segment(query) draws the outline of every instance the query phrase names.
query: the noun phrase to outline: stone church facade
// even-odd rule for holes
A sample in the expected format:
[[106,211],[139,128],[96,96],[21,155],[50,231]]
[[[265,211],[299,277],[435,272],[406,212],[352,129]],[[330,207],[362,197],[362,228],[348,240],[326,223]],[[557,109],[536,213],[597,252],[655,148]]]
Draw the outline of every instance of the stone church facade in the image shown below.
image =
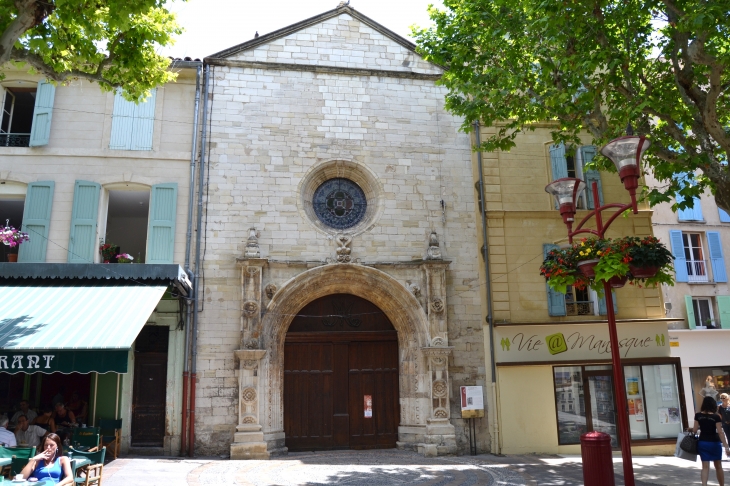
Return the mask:
[[[203,304],[199,322],[196,412],[196,453],[205,454],[230,453],[232,458],[265,458],[288,450],[385,447],[396,446],[432,455],[468,451],[468,431],[460,415],[459,386],[484,384],[485,379],[476,205],[470,138],[457,130],[461,122],[443,110],[445,90],[435,84],[443,69],[421,59],[409,42],[346,5],[208,57],[207,160],[209,171],[204,240]],[[488,450],[487,418],[477,422],[478,450]]]

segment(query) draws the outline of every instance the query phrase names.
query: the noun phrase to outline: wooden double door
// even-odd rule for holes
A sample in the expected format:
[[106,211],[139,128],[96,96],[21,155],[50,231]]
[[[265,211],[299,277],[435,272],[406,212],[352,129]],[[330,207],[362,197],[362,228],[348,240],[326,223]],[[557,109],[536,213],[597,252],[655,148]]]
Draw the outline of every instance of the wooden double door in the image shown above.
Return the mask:
[[398,344],[396,332],[387,318],[376,306],[365,300],[349,294],[336,294],[316,301],[302,309],[290,327],[285,343],[284,370],[284,422],[287,447],[293,451],[314,450],[395,448],[398,436],[399,412]]

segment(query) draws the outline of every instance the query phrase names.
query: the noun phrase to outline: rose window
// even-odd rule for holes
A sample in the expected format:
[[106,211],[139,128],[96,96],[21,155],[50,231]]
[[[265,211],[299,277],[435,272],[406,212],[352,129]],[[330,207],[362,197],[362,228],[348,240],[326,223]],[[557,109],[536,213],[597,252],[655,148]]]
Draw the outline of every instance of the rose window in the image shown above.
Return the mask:
[[358,224],[364,217],[367,207],[366,197],[362,189],[355,183],[348,179],[342,178],[334,178],[324,182],[314,191],[313,206],[317,218],[329,227],[342,230],[350,228]]

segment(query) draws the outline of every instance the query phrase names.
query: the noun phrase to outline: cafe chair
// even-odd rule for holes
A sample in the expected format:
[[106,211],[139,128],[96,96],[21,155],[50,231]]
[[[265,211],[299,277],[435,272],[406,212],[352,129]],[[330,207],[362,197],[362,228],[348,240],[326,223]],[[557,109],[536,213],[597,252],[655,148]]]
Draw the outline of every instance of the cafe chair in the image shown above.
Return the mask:
[[88,452],[94,452],[98,450],[100,443],[100,427],[88,427],[86,428],[78,428],[73,430],[71,441],[75,449]]
[[20,473],[24,467],[28,464],[29,460],[36,455],[36,447],[6,447],[5,449],[12,454],[11,471],[11,475],[14,476]]
[[70,448],[69,455],[72,460],[72,466],[75,484],[87,486],[92,485],[101,486],[104,462],[106,451],[106,447],[102,447],[101,450],[94,452],[83,452]]
[[14,453],[10,450],[3,446],[0,446],[0,462],[2,465],[0,468],[0,475],[9,479],[10,479],[12,459],[16,459]]
[[118,456],[121,443],[121,439],[122,419],[115,420],[109,419],[99,419],[99,427],[101,430],[101,445],[109,447],[109,454],[113,456],[115,460]]

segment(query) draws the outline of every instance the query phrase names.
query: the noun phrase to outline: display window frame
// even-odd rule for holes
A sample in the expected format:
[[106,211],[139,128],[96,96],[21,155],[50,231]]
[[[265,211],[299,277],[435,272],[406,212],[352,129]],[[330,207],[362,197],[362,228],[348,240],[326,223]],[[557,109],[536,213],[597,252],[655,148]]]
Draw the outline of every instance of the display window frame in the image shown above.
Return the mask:
[[[641,389],[643,390],[646,382],[643,375],[643,366],[652,365],[673,365],[680,411],[681,430],[685,430],[689,427],[688,422],[680,357],[665,357],[663,358],[645,358],[625,359],[621,360],[621,364],[624,368],[624,382],[622,386],[625,395],[627,392],[625,368],[629,366],[639,366],[641,383]],[[561,439],[558,401],[559,401],[555,369],[566,367],[581,367],[581,376],[584,381],[590,375],[601,375],[610,374],[613,383],[613,372],[610,361],[594,361],[572,361],[551,363],[552,372],[555,410],[555,422],[558,446],[580,445],[580,442],[563,442]],[[676,444],[676,437],[669,437],[651,438],[647,419],[646,424],[647,439],[630,439],[632,445],[653,445]],[[591,423],[593,410],[589,403],[584,400],[585,406],[584,416],[587,424]],[[616,441],[614,449],[619,449],[621,431],[616,423]],[[586,367],[609,365],[607,370],[586,370]],[[612,396],[615,408],[615,396],[612,389]]]

